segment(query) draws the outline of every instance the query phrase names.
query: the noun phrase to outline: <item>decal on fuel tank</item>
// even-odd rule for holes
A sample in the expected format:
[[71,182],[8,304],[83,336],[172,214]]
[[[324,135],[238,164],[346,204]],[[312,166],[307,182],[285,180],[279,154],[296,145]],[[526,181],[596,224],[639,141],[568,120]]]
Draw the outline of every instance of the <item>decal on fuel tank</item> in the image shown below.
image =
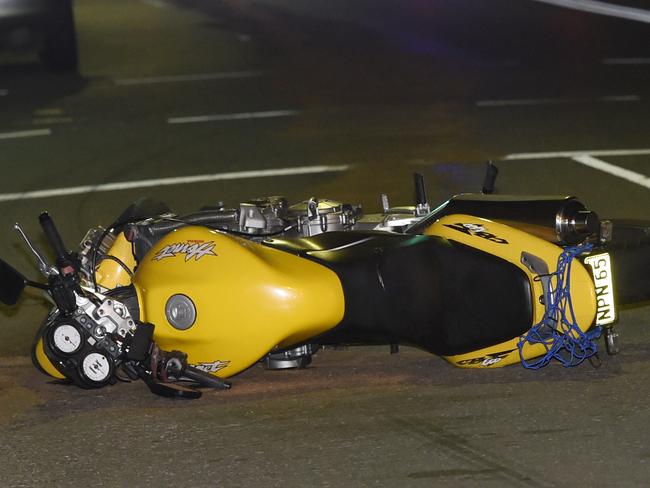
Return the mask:
[[458,361],[458,365],[471,365],[490,366],[499,362],[506,357],[516,349],[509,350],[491,354],[485,356]]
[[188,240],[189,241],[175,243],[167,245],[158,251],[152,260],[159,261],[166,258],[170,258],[179,255],[184,255],[185,263],[193,259],[197,261],[206,256],[218,256],[214,251],[215,245],[214,241]]
[[465,233],[465,234],[480,237],[499,244],[508,244],[508,241],[506,239],[500,238],[491,233],[487,232],[484,226],[480,224],[464,223],[458,223],[454,224],[444,224],[446,227]]
[[196,367],[195,368],[208,373],[214,373],[219,371],[227,367],[230,363],[230,361],[219,360],[215,360],[214,362],[208,363],[203,362],[193,366]]

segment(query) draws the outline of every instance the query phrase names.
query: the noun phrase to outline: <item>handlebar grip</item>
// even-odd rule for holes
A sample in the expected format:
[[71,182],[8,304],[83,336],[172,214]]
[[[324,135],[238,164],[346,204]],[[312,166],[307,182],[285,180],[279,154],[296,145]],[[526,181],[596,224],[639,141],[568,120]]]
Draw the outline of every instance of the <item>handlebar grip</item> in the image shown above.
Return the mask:
[[51,246],[56,256],[58,262],[64,261],[68,261],[68,255],[60,235],[55,225],[53,220],[47,212],[44,212],[39,215],[39,222],[47,239]]
[[428,203],[427,200],[426,190],[424,182],[424,176],[419,173],[415,173],[414,178],[416,198],[416,205],[425,205]]

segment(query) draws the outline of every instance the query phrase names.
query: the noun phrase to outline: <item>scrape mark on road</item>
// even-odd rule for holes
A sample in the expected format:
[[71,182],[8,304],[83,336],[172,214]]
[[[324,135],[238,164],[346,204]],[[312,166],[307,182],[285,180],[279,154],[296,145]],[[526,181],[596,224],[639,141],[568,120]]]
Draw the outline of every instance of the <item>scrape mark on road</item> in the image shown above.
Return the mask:
[[489,475],[499,473],[499,470],[495,469],[480,469],[476,470],[456,469],[448,469],[444,470],[437,470],[417,472],[408,474],[408,478],[417,479],[422,479],[445,478],[454,477],[473,478],[482,475]]
[[537,481],[532,478],[542,479],[542,477],[532,472],[527,467],[527,473],[523,473],[507,466],[505,462],[498,459],[494,452],[474,447],[460,436],[447,432],[442,428],[421,419],[408,419],[401,417],[389,417],[390,422],[404,431],[426,440],[454,455],[467,467],[460,469],[464,472],[479,474],[483,476],[489,475],[494,479],[498,479],[503,485],[532,487],[537,488],[545,488],[552,485]]

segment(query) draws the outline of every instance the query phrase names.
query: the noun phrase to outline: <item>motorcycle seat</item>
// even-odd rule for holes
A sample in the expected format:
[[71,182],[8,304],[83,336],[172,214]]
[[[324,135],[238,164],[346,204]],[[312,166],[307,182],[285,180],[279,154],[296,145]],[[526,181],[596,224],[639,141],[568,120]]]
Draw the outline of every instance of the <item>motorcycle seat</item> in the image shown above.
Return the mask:
[[319,263],[333,270],[341,281],[345,302],[345,315],[340,324],[317,340],[321,343],[398,343],[414,345],[436,354],[451,355],[461,354],[509,340],[522,334],[533,325],[533,307],[531,285],[528,277],[519,267],[501,258],[457,242],[435,236],[391,234],[383,232],[330,232],[307,238],[265,240],[264,245],[295,254]]

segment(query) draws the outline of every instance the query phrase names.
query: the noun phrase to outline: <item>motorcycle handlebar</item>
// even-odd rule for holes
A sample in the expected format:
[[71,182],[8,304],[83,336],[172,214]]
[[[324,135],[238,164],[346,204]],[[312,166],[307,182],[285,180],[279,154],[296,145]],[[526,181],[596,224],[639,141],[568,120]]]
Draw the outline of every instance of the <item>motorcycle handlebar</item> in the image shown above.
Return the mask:
[[57,263],[60,267],[60,263],[68,260],[68,254],[66,250],[61,237],[52,218],[47,212],[44,212],[39,215],[39,222],[43,230],[45,235],[53,250],[57,259]]

